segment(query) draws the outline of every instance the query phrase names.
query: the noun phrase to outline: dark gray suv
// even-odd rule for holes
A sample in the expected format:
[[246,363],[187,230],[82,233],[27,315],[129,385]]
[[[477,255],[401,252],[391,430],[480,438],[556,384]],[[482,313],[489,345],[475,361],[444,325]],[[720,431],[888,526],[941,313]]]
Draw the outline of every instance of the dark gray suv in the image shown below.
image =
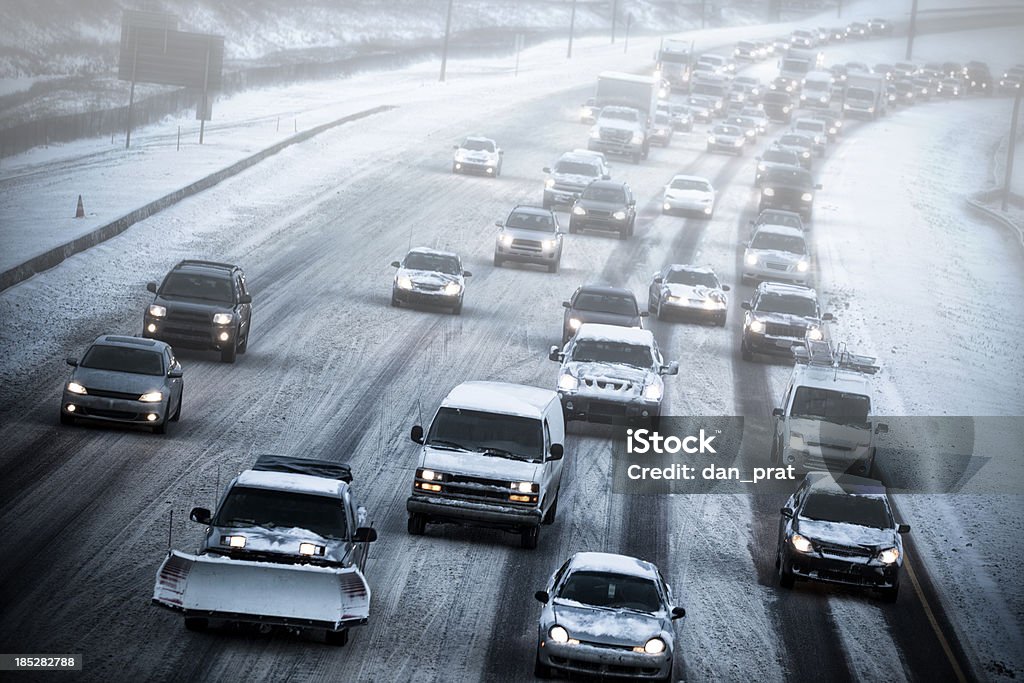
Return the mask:
[[576,233],[585,229],[594,229],[617,232],[621,239],[627,239],[633,235],[636,216],[636,199],[627,183],[601,180],[590,183],[576,201],[571,211],[569,233]]
[[640,311],[634,294],[628,289],[603,285],[592,284],[579,287],[568,301],[563,301],[563,307],[567,309],[563,315],[562,347],[573,337],[583,323],[599,323],[629,327],[642,328],[642,318],[648,315],[647,311]]

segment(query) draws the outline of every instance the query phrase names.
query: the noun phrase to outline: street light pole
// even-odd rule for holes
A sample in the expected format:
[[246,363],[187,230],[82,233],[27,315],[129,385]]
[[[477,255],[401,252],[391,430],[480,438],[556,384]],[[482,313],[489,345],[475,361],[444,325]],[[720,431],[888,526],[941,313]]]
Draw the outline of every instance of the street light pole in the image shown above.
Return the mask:
[[617,18],[617,14],[618,0],[612,0],[611,29],[611,44],[615,43],[616,34]]
[[446,67],[448,52],[451,24],[454,0],[449,0],[448,4],[442,55],[440,74],[440,81],[444,82],[446,78]]
[[572,58],[572,50],[575,18],[576,14],[576,0],[572,0],[571,13],[569,32],[569,36],[567,52],[567,59]]
[[1017,126],[1021,102],[1023,92],[1019,82],[1016,87],[1016,94],[1014,102],[1009,137],[1007,148],[1007,158],[1005,166],[1005,172],[1001,206],[1003,212],[1007,211],[1008,203],[1011,187],[1017,132]]
[[918,0],[912,0],[911,15],[908,30],[908,38],[905,59],[910,61],[912,54],[913,45],[916,29],[916,20],[918,8]]

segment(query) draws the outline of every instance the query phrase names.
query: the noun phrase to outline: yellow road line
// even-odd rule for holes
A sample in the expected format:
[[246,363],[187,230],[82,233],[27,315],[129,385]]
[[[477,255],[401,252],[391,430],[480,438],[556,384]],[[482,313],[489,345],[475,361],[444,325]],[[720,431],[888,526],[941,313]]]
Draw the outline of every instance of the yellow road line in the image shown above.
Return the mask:
[[908,558],[904,565],[912,584],[925,612],[927,618],[932,628],[938,639],[940,644],[950,663],[955,674],[957,682],[966,683],[967,680],[954,655],[948,641],[939,626],[932,609],[924,594],[916,575]]

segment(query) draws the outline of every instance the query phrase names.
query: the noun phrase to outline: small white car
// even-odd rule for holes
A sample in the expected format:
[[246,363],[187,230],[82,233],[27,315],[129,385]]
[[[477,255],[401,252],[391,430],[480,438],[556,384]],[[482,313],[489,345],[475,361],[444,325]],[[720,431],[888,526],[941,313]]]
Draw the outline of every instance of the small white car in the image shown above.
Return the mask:
[[675,175],[669,183],[665,186],[662,206],[663,213],[670,214],[677,212],[691,212],[699,214],[709,219],[713,217],[716,198],[716,191],[708,179],[699,176],[681,175]]
[[712,127],[707,140],[707,152],[715,151],[731,153],[738,155],[742,155],[744,146],[746,143],[746,136],[744,130],[737,126],[731,125],[720,124]]
[[728,307],[728,299],[725,293],[730,291],[730,286],[721,284],[713,269],[705,266],[671,264],[653,274],[648,293],[648,312],[662,321],[670,315],[682,317],[706,319],[719,326],[725,326]]
[[395,261],[390,265],[397,269],[393,282],[391,300],[391,306],[412,305],[441,306],[450,308],[452,313],[456,315],[461,313],[463,304],[466,278],[472,275],[469,271],[464,271],[458,254],[422,247],[411,249],[402,261]]
[[810,260],[807,245],[803,231],[793,227],[774,225],[761,225],[755,231],[744,251],[742,270],[742,280],[745,285],[756,280],[794,283],[805,286],[810,276]]
[[452,174],[465,173],[475,173],[495,177],[500,176],[502,164],[503,151],[493,139],[482,137],[468,137],[459,145],[454,146],[455,151],[452,164]]

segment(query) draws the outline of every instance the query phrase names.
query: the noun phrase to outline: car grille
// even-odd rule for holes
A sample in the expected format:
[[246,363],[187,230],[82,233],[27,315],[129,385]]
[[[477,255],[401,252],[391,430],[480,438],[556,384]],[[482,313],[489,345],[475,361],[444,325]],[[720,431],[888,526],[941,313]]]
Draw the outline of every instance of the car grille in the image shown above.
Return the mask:
[[204,312],[186,312],[169,310],[165,319],[166,324],[172,324],[176,323],[188,325],[201,324],[208,324],[212,322],[212,317],[210,313]]
[[586,218],[591,219],[599,219],[606,220],[611,218],[612,211],[603,210],[599,210],[589,209],[587,211]]
[[582,191],[586,186],[586,184],[576,184],[564,182],[556,182],[552,189],[556,191],[566,192],[570,193]]
[[801,338],[805,337],[806,329],[802,326],[768,322],[765,328],[766,335],[780,337]]
[[605,141],[621,143],[628,143],[632,138],[632,132],[628,130],[602,128],[600,131],[600,136],[601,140]]
[[79,408],[77,414],[102,418],[122,420],[136,420],[138,417],[138,413],[132,412],[90,408]]
[[430,284],[424,283],[414,282],[414,288],[417,290],[427,292],[433,292],[440,291],[443,287],[443,285]]
[[784,272],[788,271],[789,267],[789,264],[776,262],[765,261],[765,267],[769,269]]
[[141,394],[135,393],[121,392],[97,389],[87,387],[88,395],[109,398],[128,400],[138,400],[140,395]]
[[542,252],[542,243],[538,241],[517,239],[513,239],[511,247],[515,249],[527,251]]
[[866,559],[871,557],[872,553],[862,548],[854,548],[833,544],[819,543],[817,544],[819,551],[823,554],[837,557],[848,558],[857,558]]
[[515,501],[510,501],[510,496],[513,492],[507,480],[497,480],[457,474],[446,478],[442,483],[442,495],[449,498],[486,503],[499,502],[503,505],[529,507],[535,504]]
[[570,667],[577,670],[599,673],[605,673],[618,676],[652,676],[658,673],[658,667],[640,667],[598,662],[593,662],[580,659],[570,659],[562,657],[550,656],[551,661],[555,666]]
[[633,387],[632,382],[625,380],[618,381],[616,380],[600,380],[593,378],[583,378],[582,381],[584,385],[590,388],[595,388],[604,390],[617,392],[628,391]]

